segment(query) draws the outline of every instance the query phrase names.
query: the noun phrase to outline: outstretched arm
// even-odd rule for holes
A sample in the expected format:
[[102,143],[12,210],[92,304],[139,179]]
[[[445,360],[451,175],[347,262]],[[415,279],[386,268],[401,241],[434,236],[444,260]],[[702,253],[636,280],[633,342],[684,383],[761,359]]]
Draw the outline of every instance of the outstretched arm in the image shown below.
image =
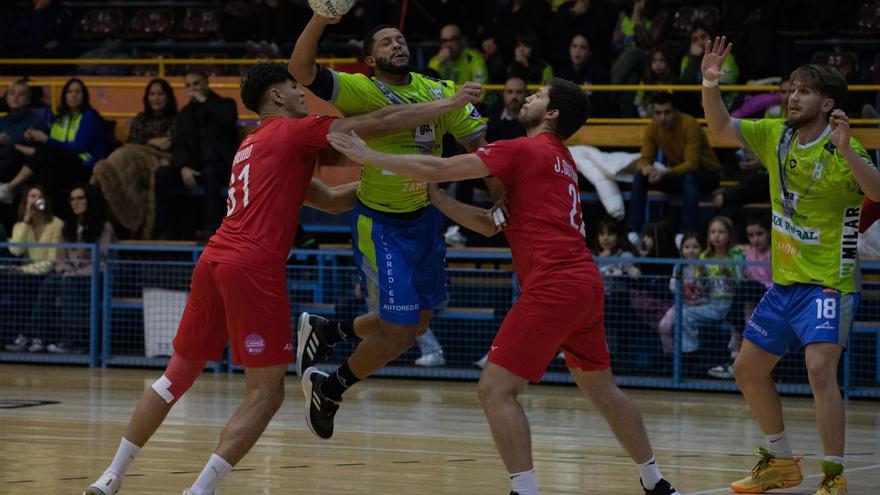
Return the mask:
[[432,204],[446,216],[456,223],[478,233],[487,237],[491,237],[498,233],[501,229],[496,225],[492,217],[492,210],[484,209],[462,203],[448,196],[437,188],[436,184],[429,185],[429,196]]
[[310,207],[332,214],[338,214],[349,210],[353,208],[356,196],[356,192],[359,182],[354,182],[332,187],[327,185],[318,179],[312,178],[306,193],[304,204]]
[[880,172],[869,158],[858,153],[851,145],[850,137],[851,132],[847,115],[840,109],[835,109],[830,116],[830,122],[832,129],[829,139],[838,149],[846,161],[858,185],[868,198],[875,201],[880,201]]
[[704,51],[701,69],[703,76],[702,99],[706,121],[711,131],[720,137],[731,139],[737,139],[736,122],[730,115],[723,101],[718,81],[724,76],[722,68],[724,61],[732,49],[732,44],[726,43],[726,37],[716,37],[715,41],[709,40]]
[[444,182],[486,177],[492,174],[480,158],[472,154],[459,155],[448,158],[442,158],[429,155],[396,155],[375,151],[369,148],[363,140],[355,134],[329,133],[328,140],[333,147],[357,163],[367,163],[401,176],[426,182]]
[[316,73],[316,67],[315,63],[318,46],[321,37],[327,25],[338,23],[341,18],[326,18],[314,13],[311,19],[298,38],[288,62],[288,70],[301,85],[308,86],[314,81]]
[[330,127],[330,132],[343,133],[354,132],[360,136],[371,137],[387,135],[415,128],[422,124],[438,118],[447,112],[465,107],[470,103],[477,103],[482,94],[482,87],[476,83],[465,83],[456,94],[450,97],[426,103],[393,105],[388,105],[377,110],[363,115],[336,120]]

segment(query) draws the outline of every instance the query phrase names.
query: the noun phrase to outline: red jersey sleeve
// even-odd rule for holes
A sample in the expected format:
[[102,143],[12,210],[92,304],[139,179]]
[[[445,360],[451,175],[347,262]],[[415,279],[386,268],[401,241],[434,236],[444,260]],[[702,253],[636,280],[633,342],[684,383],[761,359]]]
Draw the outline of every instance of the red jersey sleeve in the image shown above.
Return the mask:
[[864,233],[876,221],[880,218],[880,203],[875,202],[865,196],[863,203],[861,215],[860,219],[859,232]]
[[479,157],[490,171],[492,175],[498,178],[505,184],[512,182],[514,175],[518,169],[517,164],[520,139],[498,141],[479,148],[475,154]]
[[289,119],[286,131],[290,140],[301,143],[307,149],[311,151],[315,151],[330,147],[327,139],[327,135],[330,131],[330,126],[339,117],[327,116],[309,116],[299,119]]

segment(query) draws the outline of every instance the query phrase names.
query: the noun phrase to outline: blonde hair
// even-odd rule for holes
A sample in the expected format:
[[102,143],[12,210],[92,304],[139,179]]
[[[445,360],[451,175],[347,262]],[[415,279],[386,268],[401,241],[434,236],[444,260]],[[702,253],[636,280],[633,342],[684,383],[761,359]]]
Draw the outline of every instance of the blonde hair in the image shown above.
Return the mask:
[[713,218],[709,223],[706,236],[707,242],[706,241],[707,246],[703,253],[706,257],[716,257],[715,247],[711,242],[709,233],[713,224],[718,223],[722,224],[728,232],[729,236],[728,235],[727,249],[728,253],[736,246],[737,240],[733,222],[729,217],[720,215]]

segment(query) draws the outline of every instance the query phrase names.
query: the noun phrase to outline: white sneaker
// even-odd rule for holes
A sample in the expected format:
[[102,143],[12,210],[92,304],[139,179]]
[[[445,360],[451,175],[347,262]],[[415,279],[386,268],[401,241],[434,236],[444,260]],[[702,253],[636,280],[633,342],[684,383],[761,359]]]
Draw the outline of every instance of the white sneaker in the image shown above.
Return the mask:
[[413,363],[417,366],[424,367],[437,367],[444,366],[446,363],[442,350],[434,352],[422,356],[416,359]]
[[121,485],[121,479],[114,473],[107,471],[97,481],[93,483],[84,491],[82,495],[113,495],[120,491]]
[[733,368],[731,363],[727,363],[710,368],[707,372],[708,376],[718,379],[725,379],[729,380],[734,378]]
[[30,339],[21,334],[20,334],[13,340],[14,341],[10,344],[5,345],[5,349],[10,352],[23,352],[27,350],[29,346]]
[[466,238],[460,231],[460,227],[457,225],[451,225],[444,234],[444,238],[447,246],[454,247],[465,247],[466,243]]
[[33,353],[43,352],[45,348],[41,339],[33,339],[30,344],[28,348],[28,352]]
[[473,363],[473,366],[482,369],[484,368],[488,360],[488,353],[481,358]]
[[11,204],[13,200],[13,196],[14,196],[13,192],[6,183],[0,183],[0,202],[8,204]]
[[[190,489],[186,489],[183,491],[183,495],[195,495],[195,492]],[[204,495],[214,495],[214,491],[210,493]]]

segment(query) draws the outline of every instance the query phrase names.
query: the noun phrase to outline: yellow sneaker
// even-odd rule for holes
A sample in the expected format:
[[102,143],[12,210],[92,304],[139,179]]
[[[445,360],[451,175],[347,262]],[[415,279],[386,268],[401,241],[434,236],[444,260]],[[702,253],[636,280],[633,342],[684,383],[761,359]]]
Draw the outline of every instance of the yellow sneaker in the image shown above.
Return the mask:
[[799,458],[791,459],[781,459],[776,457],[763,447],[759,447],[754,453],[761,458],[752,470],[752,475],[731,483],[730,488],[735,492],[756,494],[765,492],[771,489],[787,488],[795,486],[801,483],[803,479],[799,465]]
[[829,461],[822,461],[822,469],[824,477],[814,495],[847,495],[847,480],[843,474],[843,465]]

